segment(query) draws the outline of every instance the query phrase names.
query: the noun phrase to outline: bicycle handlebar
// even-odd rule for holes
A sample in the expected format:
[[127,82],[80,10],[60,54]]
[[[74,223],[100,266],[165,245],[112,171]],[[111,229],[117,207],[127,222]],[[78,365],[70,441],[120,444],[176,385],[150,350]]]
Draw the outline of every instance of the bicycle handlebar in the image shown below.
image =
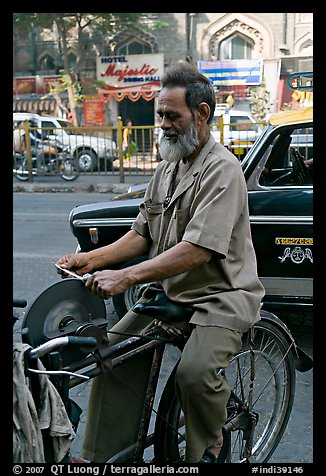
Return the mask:
[[27,301],[24,299],[13,299],[13,307],[24,308],[27,306]]
[[61,337],[55,338],[31,350],[29,357],[32,359],[36,359],[43,356],[48,353],[62,346],[75,345],[82,346],[97,347],[97,341],[95,337],[89,337],[67,336]]

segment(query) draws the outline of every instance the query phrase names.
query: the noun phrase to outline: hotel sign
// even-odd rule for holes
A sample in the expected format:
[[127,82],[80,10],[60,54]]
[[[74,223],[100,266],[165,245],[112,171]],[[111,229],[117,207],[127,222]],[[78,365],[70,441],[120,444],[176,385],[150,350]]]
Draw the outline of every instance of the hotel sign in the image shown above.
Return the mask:
[[141,91],[153,92],[161,90],[160,80],[164,70],[164,54],[141,54],[139,55],[129,55],[113,56],[97,57],[97,79],[94,83],[101,93],[124,93]]

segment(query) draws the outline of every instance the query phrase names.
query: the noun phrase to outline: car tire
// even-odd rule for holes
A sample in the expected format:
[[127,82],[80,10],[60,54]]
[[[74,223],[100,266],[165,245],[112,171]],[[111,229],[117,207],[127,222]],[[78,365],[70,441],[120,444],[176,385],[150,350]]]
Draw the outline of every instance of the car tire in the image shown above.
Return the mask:
[[82,149],[77,152],[77,158],[79,170],[81,172],[89,172],[96,171],[97,169],[97,157],[96,155],[92,150],[88,149]]
[[[112,302],[116,313],[119,319],[120,319],[131,309],[141,296],[144,290],[147,286],[147,284],[139,284],[118,295],[112,297]],[[147,260],[149,258],[146,256],[139,256],[130,260],[129,260],[122,265],[121,269],[140,263]]]

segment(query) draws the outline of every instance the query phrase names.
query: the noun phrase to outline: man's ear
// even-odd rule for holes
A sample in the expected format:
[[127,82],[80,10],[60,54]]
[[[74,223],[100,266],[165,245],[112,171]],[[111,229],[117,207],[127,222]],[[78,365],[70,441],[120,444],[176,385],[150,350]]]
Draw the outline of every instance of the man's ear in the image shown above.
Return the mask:
[[210,114],[210,108],[208,104],[204,102],[203,102],[199,104],[196,110],[196,117],[197,121],[202,122],[207,122],[209,118]]

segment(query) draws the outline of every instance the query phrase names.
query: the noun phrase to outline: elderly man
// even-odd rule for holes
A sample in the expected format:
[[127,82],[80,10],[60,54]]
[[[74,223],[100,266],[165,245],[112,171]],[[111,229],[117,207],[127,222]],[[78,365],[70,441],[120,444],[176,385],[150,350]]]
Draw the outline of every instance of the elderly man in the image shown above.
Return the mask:
[[[251,238],[246,185],[239,160],[211,137],[209,125],[213,117],[215,106],[215,95],[209,80],[190,64],[179,63],[170,68],[163,77],[157,110],[163,135],[159,147],[161,160],[150,182],[138,214],[129,232],[113,244],[85,253],[63,256],[57,263],[80,273],[92,273],[85,284],[95,294],[106,299],[118,294],[139,283],[151,283],[143,296],[152,296],[151,289],[162,289],[170,299],[178,303],[189,304],[195,309],[190,322],[191,334],[182,352],[176,376],[176,391],[185,416],[186,436],[186,448],[185,463],[216,463],[223,441],[222,427],[227,417],[226,406],[231,391],[220,370],[227,366],[231,357],[241,349],[241,337],[259,318],[259,310],[264,291],[257,275],[256,260]],[[104,462],[114,454],[134,441],[139,419],[139,396],[144,393],[146,377],[149,371],[149,364],[140,358],[131,371],[128,365],[117,375],[105,374],[94,380],[90,399],[85,439],[82,455],[91,461]],[[139,332],[151,319],[136,314],[131,310],[112,329],[124,332]],[[129,267],[113,271],[110,266],[147,253],[149,260]],[[125,395],[122,379],[132,378],[133,389],[138,396]]]

